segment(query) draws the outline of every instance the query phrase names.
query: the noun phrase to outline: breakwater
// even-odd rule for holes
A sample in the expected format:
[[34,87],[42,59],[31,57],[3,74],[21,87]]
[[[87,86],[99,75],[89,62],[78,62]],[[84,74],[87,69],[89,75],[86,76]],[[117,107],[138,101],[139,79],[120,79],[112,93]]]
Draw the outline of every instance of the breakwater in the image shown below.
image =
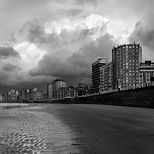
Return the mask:
[[97,104],[114,105],[128,106],[139,107],[154,108],[154,86],[150,86],[152,87],[147,87],[134,89],[122,91],[113,92],[101,94],[93,95],[91,97],[91,95],[84,97],[67,98],[58,100],[53,100],[49,103],[61,103],[68,104],[66,103],[83,104]]

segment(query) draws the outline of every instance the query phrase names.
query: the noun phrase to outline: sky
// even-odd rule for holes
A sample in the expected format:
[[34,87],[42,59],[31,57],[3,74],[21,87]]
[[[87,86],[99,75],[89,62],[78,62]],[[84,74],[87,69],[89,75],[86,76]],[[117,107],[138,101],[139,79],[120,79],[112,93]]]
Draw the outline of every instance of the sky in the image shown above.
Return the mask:
[[99,57],[107,57],[111,62],[112,54],[112,48],[118,44],[131,43],[135,42],[141,44],[143,61],[148,60],[154,61],[154,0],[97,0],[0,0],[0,80],[0,93],[8,91],[12,89],[33,88],[37,87],[37,88],[46,92],[46,84],[51,82],[57,78],[65,79],[68,84],[77,84],[83,76],[87,76],[91,75],[91,64]]

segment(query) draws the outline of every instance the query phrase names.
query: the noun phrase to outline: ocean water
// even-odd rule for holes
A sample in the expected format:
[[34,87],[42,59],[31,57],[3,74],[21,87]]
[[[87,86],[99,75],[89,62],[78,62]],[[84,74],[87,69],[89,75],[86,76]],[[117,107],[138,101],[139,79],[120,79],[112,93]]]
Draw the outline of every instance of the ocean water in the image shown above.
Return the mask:
[[68,126],[66,125],[61,121],[55,117],[54,116],[54,115],[43,112],[35,112],[35,110],[28,110],[29,107],[23,110],[22,108],[11,108],[7,109],[2,107],[0,109],[0,154],[75,154],[80,153],[79,149],[75,146],[75,140],[76,136]]

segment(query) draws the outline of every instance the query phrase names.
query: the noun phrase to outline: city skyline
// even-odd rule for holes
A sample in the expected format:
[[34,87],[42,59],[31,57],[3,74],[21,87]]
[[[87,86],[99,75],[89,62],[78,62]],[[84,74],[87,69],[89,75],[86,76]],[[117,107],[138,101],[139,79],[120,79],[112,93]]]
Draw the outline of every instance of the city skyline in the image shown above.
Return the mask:
[[154,33],[153,22],[154,24],[153,10],[154,2],[151,0],[146,1],[142,0],[132,1],[125,1],[120,0],[116,1],[112,0],[108,1],[102,0],[90,1],[92,0],[57,0],[59,1],[49,0],[44,1],[38,0],[24,1],[18,0],[0,0],[0,20],[1,24],[0,35],[0,85],[0,92],[5,92],[11,89],[18,89],[36,87],[46,89],[46,84],[51,82],[57,78],[61,78],[70,83],[78,82],[82,76],[91,75],[91,63],[95,61],[98,57],[107,57],[111,62],[112,48],[117,44],[130,43],[135,42],[141,44],[143,51],[143,60],[150,60],[154,61],[153,51],[154,47]]
[[53,99],[63,99],[69,97],[73,98],[78,96],[85,97],[85,96],[111,92],[128,90],[132,89],[148,87],[154,85],[154,62],[148,61],[142,62],[142,47],[134,42],[133,44],[126,44],[117,46],[112,49],[112,60],[110,63],[107,58],[99,57],[96,61],[92,63],[92,76],[86,76],[82,77],[80,82],[76,85],[69,85],[62,79],[56,79],[51,83],[46,85],[47,87],[46,91],[43,95],[43,91],[38,91],[37,88],[31,89],[20,89],[19,91],[13,90],[10,91],[5,94],[0,94],[0,99],[4,101],[41,101],[45,101]]
[[[148,86],[152,86],[154,80],[150,78],[153,77],[154,72],[153,69],[153,64],[154,62],[151,62],[151,60],[143,62],[142,59],[142,47],[134,42],[133,44],[124,44],[117,46],[113,47],[112,52],[112,61],[108,61],[108,58],[104,57],[99,57],[96,61],[91,64],[92,73],[91,75],[93,76],[84,76],[80,77],[80,81],[77,83],[70,84],[66,81],[62,79],[56,79],[50,83],[48,83],[45,85],[47,89],[41,92],[48,96],[50,92],[52,93],[54,83],[58,84],[59,88],[55,88],[54,92],[57,97],[57,93],[59,90],[60,86],[64,84],[60,83],[62,82],[66,83],[62,87],[63,88],[67,88],[72,87],[79,88],[83,82],[88,88],[89,83],[89,77],[91,78],[90,80],[91,84],[90,93],[109,92],[107,91],[118,89],[126,90],[136,88],[140,88]],[[18,91],[23,90],[31,90],[38,89],[38,86],[37,88],[33,87],[32,88],[28,87],[22,87],[22,89],[13,89]],[[144,72],[144,82],[141,76],[142,74],[142,77]],[[51,91],[50,91],[48,86],[52,86]],[[115,76],[117,76],[117,80],[114,80]],[[124,72],[121,74],[122,69]],[[118,79],[119,75],[122,76]],[[85,81],[88,82],[87,84],[85,84]],[[114,54],[117,52],[119,54]],[[125,83],[126,81],[127,79],[127,84]],[[116,58],[117,62],[115,63]],[[7,93],[9,93],[8,90]],[[118,80],[120,79],[121,81]]]

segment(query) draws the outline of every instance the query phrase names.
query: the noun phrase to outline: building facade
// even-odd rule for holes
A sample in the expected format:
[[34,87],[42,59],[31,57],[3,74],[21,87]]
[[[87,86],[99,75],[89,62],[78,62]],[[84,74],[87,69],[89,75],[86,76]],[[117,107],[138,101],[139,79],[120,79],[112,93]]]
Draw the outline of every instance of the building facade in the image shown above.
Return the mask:
[[33,100],[33,96],[32,92],[33,94],[33,89],[23,89],[19,90],[19,100],[22,101],[32,101]]
[[58,89],[62,87],[66,87],[66,81],[65,81],[61,79],[57,79],[53,81],[52,84],[52,97],[55,98],[56,98]]
[[33,96],[32,92],[33,94],[33,89],[26,89],[24,95],[25,93],[25,100],[32,101],[33,97]]
[[148,61],[143,62],[145,63],[140,63],[139,74],[139,87],[144,87],[154,85],[154,62]]
[[18,91],[14,90],[11,90],[5,94],[3,94],[2,99],[4,102],[17,102],[19,99]]
[[101,68],[100,66],[100,83],[99,92],[107,92],[112,90],[112,62],[108,63],[107,64],[102,66]]
[[107,63],[108,63],[108,59],[106,58],[99,58],[93,63],[92,64],[92,93],[98,93],[99,92],[100,80],[101,80],[100,77],[100,67],[101,67]]
[[115,47],[112,50],[112,85],[113,89],[117,89],[118,88],[123,90],[130,89],[137,87],[139,84],[139,66],[142,61],[142,49],[140,45],[141,44],[137,44],[133,43],[135,44],[126,44]]
[[33,91],[33,101],[42,101],[43,99],[43,92],[41,91]]
[[57,91],[56,95],[56,99],[61,99],[67,97],[67,87],[60,87]]
[[0,94],[0,102],[4,101],[3,100],[3,96],[4,95]]
[[52,84],[47,84],[47,97],[48,99],[52,99],[53,97],[53,84],[51,83]]

